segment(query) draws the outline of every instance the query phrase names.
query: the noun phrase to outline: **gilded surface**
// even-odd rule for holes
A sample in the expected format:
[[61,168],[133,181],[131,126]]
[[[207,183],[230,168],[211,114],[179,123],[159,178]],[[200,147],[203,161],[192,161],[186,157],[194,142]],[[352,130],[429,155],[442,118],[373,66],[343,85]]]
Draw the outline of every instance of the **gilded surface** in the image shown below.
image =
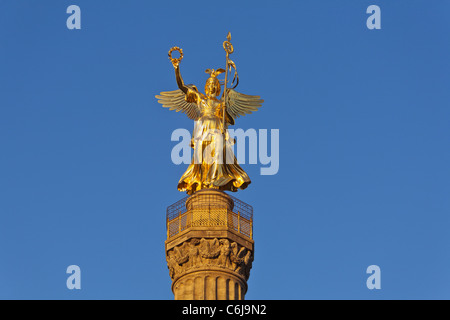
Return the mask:
[[[169,57],[175,70],[176,79],[179,89],[172,91],[162,92],[156,97],[163,106],[172,110],[184,112],[189,118],[195,121],[195,123],[191,145],[194,149],[194,155],[191,163],[186,171],[179,181],[178,186],[178,191],[185,191],[190,194],[202,189],[213,189],[233,191],[246,188],[252,181],[238,163],[233,152],[234,139],[229,138],[228,125],[234,125],[236,117],[245,115],[258,110],[264,101],[258,96],[242,94],[234,90],[239,82],[235,63],[228,57],[234,50],[231,41],[230,33],[223,45],[226,55],[226,69],[206,69],[209,77],[206,81],[204,94],[200,92],[195,85],[186,85],[182,79],[179,66],[183,56],[182,50],[174,46],[169,52]],[[232,88],[228,88],[228,75],[234,69],[234,76],[231,82]],[[223,92],[218,76],[225,72],[224,88]],[[179,59],[171,57],[174,51],[178,51],[180,55]]]

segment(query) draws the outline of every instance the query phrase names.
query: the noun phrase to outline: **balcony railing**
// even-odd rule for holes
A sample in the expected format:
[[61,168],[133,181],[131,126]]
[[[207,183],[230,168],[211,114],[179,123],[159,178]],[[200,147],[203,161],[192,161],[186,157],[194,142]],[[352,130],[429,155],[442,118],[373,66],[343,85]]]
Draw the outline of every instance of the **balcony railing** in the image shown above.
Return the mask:
[[233,202],[232,210],[219,201],[215,201],[214,195],[208,195],[207,201],[203,201],[188,210],[186,204],[189,196],[178,201],[167,208],[167,239],[173,237],[185,230],[192,227],[225,227],[252,239],[253,219],[253,207],[230,195],[227,195]]

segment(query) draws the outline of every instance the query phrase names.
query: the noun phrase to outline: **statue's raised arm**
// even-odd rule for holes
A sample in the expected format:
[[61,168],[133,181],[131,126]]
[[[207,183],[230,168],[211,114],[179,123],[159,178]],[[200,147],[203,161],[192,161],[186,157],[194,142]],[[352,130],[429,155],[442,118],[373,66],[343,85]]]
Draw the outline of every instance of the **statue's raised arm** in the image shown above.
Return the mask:
[[[199,99],[199,93],[197,88],[193,84],[185,85],[180,72],[179,64],[183,58],[183,54],[181,49],[177,47],[173,47],[169,52],[169,57],[174,67],[176,79],[179,90],[167,91],[155,96],[162,105],[170,110],[180,111],[186,113],[189,118],[193,120],[198,120],[200,116]],[[180,58],[172,58],[171,53],[176,50],[180,52]]]

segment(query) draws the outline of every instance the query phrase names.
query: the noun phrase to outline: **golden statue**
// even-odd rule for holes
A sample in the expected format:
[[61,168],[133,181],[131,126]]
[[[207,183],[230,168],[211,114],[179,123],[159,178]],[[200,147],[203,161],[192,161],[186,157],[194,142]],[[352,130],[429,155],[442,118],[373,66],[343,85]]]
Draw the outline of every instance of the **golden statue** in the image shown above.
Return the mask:
[[[196,121],[194,126],[193,137],[191,141],[191,147],[195,149],[192,161],[187,170],[181,178],[178,184],[178,190],[192,194],[198,190],[211,188],[221,190],[235,191],[246,188],[251,182],[250,178],[237,162],[236,158],[233,153],[233,145],[236,141],[230,138],[228,131],[228,125],[234,125],[236,118],[257,110],[262,105],[263,101],[259,96],[245,95],[234,90],[238,84],[239,80],[234,62],[229,59],[229,54],[233,53],[234,49],[231,43],[231,36],[229,32],[226,40],[223,45],[226,52],[226,70],[220,68],[216,70],[208,68],[205,72],[210,75],[205,84],[205,94],[200,93],[195,85],[185,85],[180,73],[179,65],[184,56],[181,48],[173,47],[169,52],[169,58],[173,65],[179,90],[163,92],[156,96],[159,103],[170,110],[185,112],[189,118]],[[217,77],[220,73],[225,73],[224,88],[223,95],[219,98],[221,91],[221,82]],[[227,88],[228,74],[234,68],[234,76],[231,84],[232,88]],[[179,59],[172,57],[172,51],[178,51],[180,55]]]

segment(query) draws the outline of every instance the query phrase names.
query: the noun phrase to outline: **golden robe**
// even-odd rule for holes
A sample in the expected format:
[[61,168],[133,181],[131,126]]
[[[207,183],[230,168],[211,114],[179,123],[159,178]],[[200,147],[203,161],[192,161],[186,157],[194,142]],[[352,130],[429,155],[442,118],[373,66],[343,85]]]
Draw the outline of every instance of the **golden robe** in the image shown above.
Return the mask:
[[192,194],[196,191],[203,189],[210,188],[221,190],[226,190],[235,192],[239,189],[245,189],[251,182],[250,178],[237,162],[233,152],[234,139],[230,139],[229,134],[227,129],[228,123],[234,124],[233,119],[226,113],[225,129],[223,126],[223,108],[222,104],[219,100],[212,98],[201,97],[196,93],[189,89],[186,100],[196,100],[201,112],[200,118],[195,123],[191,145],[194,149],[194,153],[191,164],[181,178],[178,184],[178,191],[187,191],[188,194]]

